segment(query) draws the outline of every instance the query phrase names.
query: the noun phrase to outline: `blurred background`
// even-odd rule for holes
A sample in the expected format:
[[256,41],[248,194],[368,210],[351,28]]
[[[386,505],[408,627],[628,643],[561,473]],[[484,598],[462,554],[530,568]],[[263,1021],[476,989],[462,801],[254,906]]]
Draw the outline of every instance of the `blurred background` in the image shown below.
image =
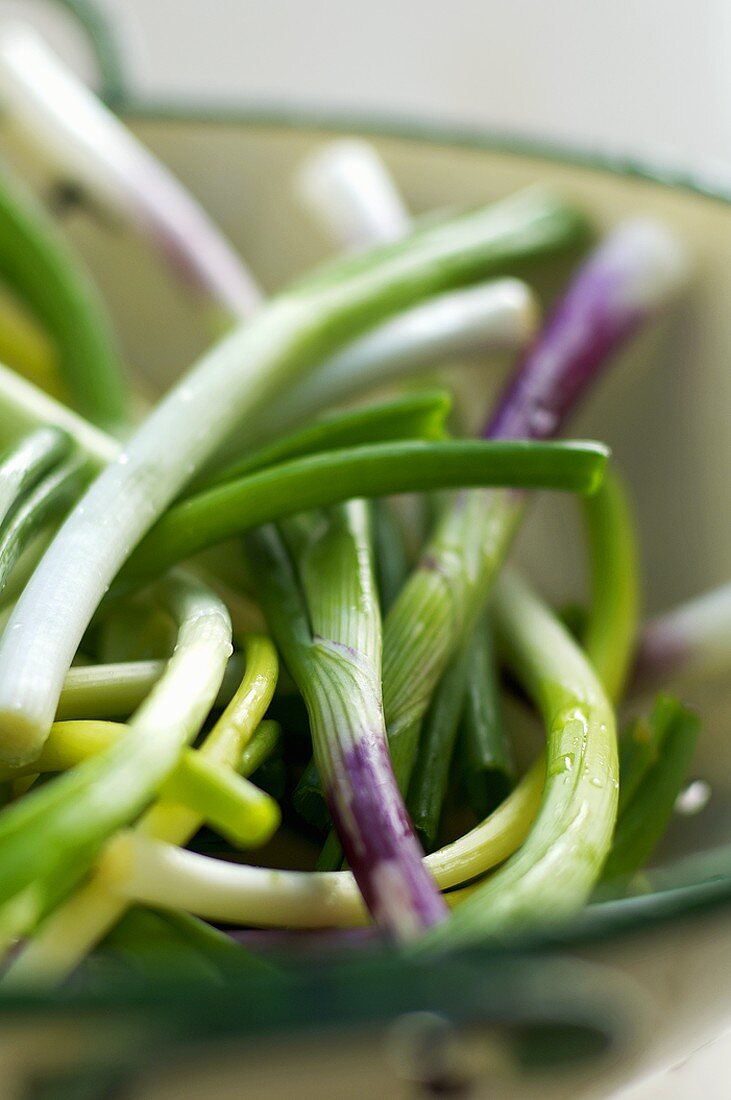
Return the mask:
[[[731,181],[731,4],[726,0],[515,0],[371,0],[367,3],[313,0],[93,0],[114,25],[122,44],[128,81],[134,92],[147,98],[320,107],[328,110],[435,120],[533,135],[660,163],[669,170],[689,169]],[[58,38],[68,34],[68,21],[51,10],[50,0],[0,0],[0,9],[36,14]]]

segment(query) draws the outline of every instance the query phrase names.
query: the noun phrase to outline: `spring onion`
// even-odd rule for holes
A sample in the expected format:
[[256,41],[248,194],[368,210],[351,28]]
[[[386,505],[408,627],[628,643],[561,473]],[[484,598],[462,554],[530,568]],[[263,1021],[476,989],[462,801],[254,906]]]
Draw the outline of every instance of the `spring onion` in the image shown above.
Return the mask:
[[276,440],[269,445],[248,454],[205,479],[206,486],[232,480],[286,461],[311,454],[376,442],[410,439],[438,440],[445,437],[445,422],[452,406],[451,395],[445,390],[432,389],[423,391],[387,402],[369,405],[354,410],[327,414],[319,418],[315,423]]
[[546,781],[538,817],[523,847],[486,883],[480,886],[455,911],[443,934],[440,927],[430,930],[420,942],[420,950],[443,949],[446,944],[462,944],[540,921],[556,921],[577,911],[592,892],[611,844],[618,798],[618,771],[615,721],[612,707],[590,665],[563,627],[524,583],[506,574],[497,583],[493,608],[497,633],[514,669],[542,712],[548,731]]
[[39,531],[53,520],[65,514],[78,498],[88,482],[88,478],[83,460],[77,456],[72,456],[50,473],[29,493],[6,523],[0,534],[0,591],[4,588],[17,560]]
[[320,147],[300,165],[295,181],[295,191],[300,200],[340,248],[349,251],[356,251],[391,242],[404,236],[409,228],[409,214],[394,181],[373,146],[368,142],[345,138]]
[[[249,552],[254,555],[264,608],[288,666],[304,696],[309,712],[315,756],[329,805],[360,891],[378,926],[393,939],[406,940],[445,917],[447,910],[422,862],[422,855],[395,783],[388,756],[380,688],[380,617],[372,560],[368,510],[363,502],[354,501],[325,515],[313,515],[309,523],[296,529],[294,567],[272,530],[248,539]],[[300,589],[305,603],[298,602]]]
[[262,422],[254,427],[254,439],[263,431],[276,432],[287,430],[321,408],[351,399],[366,390],[426,372],[431,368],[455,361],[480,364],[485,356],[521,351],[535,332],[538,312],[534,296],[523,282],[516,279],[501,279],[432,297],[380,325],[349,344],[322,363],[292,391],[263,413]]
[[12,136],[49,165],[65,183],[73,182],[94,205],[113,217],[129,223],[146,241],[151,241],[178,280],[202,297],[204,303],[225,321],[248,316],[259,305],[259,293],[252,276],[200,206],[184,188],[63,63],[28,25],[5,24],[0,35],[0,106]]
[[578,442],[559,444],[460,441],[438,442],[405,441],[323,452],[292,460],[202,492],[170,509],[132,555],[121,577],[136,584],[149,579],[177,562],[254,527],[289,516],[294,512],[328,506],[355,497],[379,496],[437,488],[487,484],[591,492],[598,487],[608,453],[599,444]]
[[610,882],[628,877],[646,863],[666,829],[679,793],[688,773],[696,745],[700,724],[699,716],[671,697],[662,695],[657,701],[648,720],[650,724],[662,727],[662,754],[643,775],[641,784],[626,801],[617,828],[611,852],[604,868],[604,879]]
[[435,845],[461,716],[465,701],[470,651],[465,645],[456,655],[436,689],[430,709],[427,713],[415,768],[409,787],[407,805],[419,837],[426,850],[430,851]]
[[499,692],[498,673],[490,624],[484,619],[477,624],[467,672],[467,687],[459,747],[461,758],[461,778],[469,805],[480,820],[503,801],[515,783],[515,765],[502,711]]
[[51,335],[58,349],[59,369],[77,408],[92,421],[113,431],[123,430],[127,417],[125,385],[118,353],[105,310],[89,277],[66,247],[52,222],[30,196],[22,192],[17,181],[11,181],[4,172],[0,184],[0,275],[12,285],[16,293],[38,321]]

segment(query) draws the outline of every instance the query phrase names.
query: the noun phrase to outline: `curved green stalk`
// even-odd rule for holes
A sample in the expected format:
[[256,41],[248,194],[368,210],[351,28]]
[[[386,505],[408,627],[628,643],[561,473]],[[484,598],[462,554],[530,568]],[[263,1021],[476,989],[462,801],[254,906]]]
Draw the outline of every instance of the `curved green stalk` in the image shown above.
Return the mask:
[[[136,831],[121,832],[106,848],[100,863],[99,873],[108,891],[128,905],[138,902],[156,907],[179,909],[213,920],[242,925],[290,928],[337,928],[358,927],[368,923],[368,914],[352,871],[311,872],[278,870],[229,862],[182,849],[172,844],[140,836]],[[442,872],[435,853],[424,860],[441,889],[450,885],[449,866]],[[444,901],[452,909],[462,903],[467,890],[445,893]],[[67,933],[73,936],[73,924],[66,920]]]
[[78,451],[85,456],[91,469],[97,471],[117,456],[121,445],[113,438],[13,371],[0,363],[0,440],[4,446],[18,443],[30,431],[44,427],[57,428],[70,437]]
[[588,661],[549,609],[514,575],[504,575],[498,583],[493,604],[495,627],[509,664],[542,713],[548,732],[546,781],[538,817],[523,847],[485,884],[477,887],[456,911],[448,925],[430,930],[413,950],[420,951],[442,949],[517,930],[543,921],[554,922],[573,914],[585,902],[599,877],[611,844],[618,798],[618,769],[615,722],[612,706]]
[[487,356],[503,356],[522,350],[535,332],[539,310],[534,295],[526,284],[516,278],[503,278],[436,295],[375,327],[320,364],[292,390],[263,412],[261,422],[255,426],[255,435],[290,430],[292,426],[304,422],[321,408],[341,404],[369,390],[420,375],[446,363],[467,362],[479,367]]
[[47,909],[83,877],[104,841],[113,832],[130,821],[139,813],[176,763],[183,746],[196,735],[215,698],[231,651],[231,626],[225,607],[199,584],[177,576],[166,581],[162,591],[179,626],[178,641],[165,673],[130,721],[129,735],[97,756],[5,809],[0,815],[0,931],[3,942],[34,927]]
[[[636,565],[637,561],[636,538],[631,512],[623,502],[621,486],[615,472],[608,495],[601,488],[602,503],[597,509],[587,509],[589,540],[591,590],[587,628],[587,655],[603,683],[612,687],[610,697],[616,702],[622,686],[622,672],[628,668],[636,635],[638,606]],[[440,880],[452,887],[484,873],[511,855],[525,842],[540,804],[546,770],[546,757],[543,753],[503,803],[478,826],[434,855],[441,870]],[[604,537],[600,542],[597,536],[599,529]]]
[[[68,673],[60,696],[56,720],[83,719],[116,719],[128,717],[146,698],[165,670],[166,660],[146,660],[72,667]],[[239,684],[243,672],[239,653],[235,653],[227,664],[222,684],[214,705],[222,708],[229,703]]]
[[461,735],[458,747],[460,753],[462,782],[470,807],[480,820],[503,801],[515,784],[516,774],[508,732],[502,715],[499,676],[490,623],[486,617],[477,624],[471,651]]
[[308,455],[197,494],[168,511],[128,560],[121,579],[140,583],[202,550],[255,527],[299,513],[357,498],[488,483],[493,484],[584,492],[594,492],[602,476],[608,451],[597,443],[573,443],[549,444],[466,441],[435,442],[410,441],[378,444]]
[[156,250],[178,282],[201,298],[217,328],[249,314],[259,305],[260,293],[249,271],[197,201],[172,174],[77,77],[29,26],[4,25],[0,39],[0,90],[5,124],[10,133],[60,173],[63,182],[79,188],[84,196],[114,219],[128,224]]
[[330,511],[307,516],[286,527],[291,556],[273,528],[252,534],[247,541],[265,612],[289,669],[303,695],[309,715],[314,752],[327,797],[346,854],[367,906],[382,933],[403,942],[445,917],[446,909],[433,881],[422,865],[422,854],[402,802],[389,761],[380,684],[381,624],[373,567],[368,506],[361,499]]
[[242,775],[246,777],[254,775],[260,767],[269,761],[281,744],[282,736],[281,728],[278,722],[271,720],[262,720],[241,754],[238,769]]
[[23,437],[0,458],[0,532],[4,529],[6,522],[26,493],[31,488],[59,462],[68,457],[71,447],[71,441],[67,434],[57,428],[44,426]]
[[[455,749],[458,745],[463,755],[462,781],[471,807],[480,819],[486,818],[490,810],[501,803],[514,785],[515,776],[505,729],[500,716],[499,686],[487,621],[481,620],[451,662],[438,686],[431,706],[425,719],[407,802],[415,826],[427,850],[433,848],[437,835]],[[461,724],[461,739],[457,740]]]
[[0,593],[4,589],[15,564],[25,548],[29,546],[37,534],[52,521],[63,515],[78,498],[88,481],[88,473],[84,460],[79,456],[72,456],[46,475],[27,495],[7,521],[0,533]]
[[384,498],[373,501],[374,549],[380,601],[382,613],[388,610],[408,575],[409,567],[408,552],[403,528],[388,498]]
[[[54,911],[7,971],[5,980],[14,983],[58,981],[72,971],[84,956],[118,920],[128,907],[129,901],[109,891],[103,874],[97,871],[90,881]],[[245,642],[246,670],[238,690],[199,750],[204,759],[214,764],[235,768],[241,764],[242,754],[250,743],[273,695],[278,674],[277,654],[269,639],[263,636],[249,636]],[[133,831],[137,836],[155,838],[177,845],[185,844],[201,825],[201,817],[196,811],[167,798],[161,798],[146,812]],[[244,766],[253,770],[261,759],[260,755],[250,754]],[[267,728],[264,739],[266,748],[271,745],[273,731]]]
[[0,182],[0,272],[57,344],[60,371],[76,407],[93,422],[114,431],[123,428],[127,420],[127,402],[121,364],[105,309],[88,275],[67,248],[52,222],[28,194],[21,193],[19,185],[3,176]]
[[[526,506],[523,495],[502,491],[463,493],[443,517],[387,617],[384,632],[384,704],[395,771],[402,789],[408,785],[416,754],[421,723],[437,684],[459,641],[471,633]],[[414,622],[421,624],[418,632],[413,631]]]
[[391,401],[322,416],[311,425],[278,439],[197,482],[194,487],[196,491],[233,480],[292,459],[308,455],[379,442],[412,439],[437,440],[445,438],[445,423],[452,406],[452,397],[448,390],[430,389],[399,397]]
[[699,716],[668,696],[659,696],[648,722],[663,727],[662,755],[643,775],[641,785],[629,799],[619,819],[611,851],[605,865],[603,877],[606,882],[626,880],[647,861],[667,828],[678,795],[686,779],[696,746],[700,724]]
[[616,471],[610,469],[596,494],[582,502],[589,547],[591,598],[591,611],[583,639],[584,648],[601,676],[608,694],[613,699],[619,699],[623,692],[634,651],[637,634],[639,601],[638,582],[638,557],[633,518],[626,491]]
[[469,644],[463,646],[453,659],[435,691],[431,706],[425,718],[414,771],[409,785],[407,806],[418,835],[426,851],[432,850],[435,844],[441,818],[442,807],[447,791],[449,777],[460,720],[464,708],[470,653]]

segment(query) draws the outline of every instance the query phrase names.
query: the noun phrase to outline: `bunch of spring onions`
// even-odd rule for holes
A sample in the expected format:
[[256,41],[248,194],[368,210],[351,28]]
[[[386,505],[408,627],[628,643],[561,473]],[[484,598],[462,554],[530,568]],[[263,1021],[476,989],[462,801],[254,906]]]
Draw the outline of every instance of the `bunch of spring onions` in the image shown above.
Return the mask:
[[[344,253],[264,301],[252,272],[193,198],[28,29],[14,26],[0,32],[0,109],[11,148],[22,144],[87,212],[139,238],[216,335],[209,349],[145,415],[105,302],[56,221],[7,163],[0,172],[0,447],[0,943],[4,983],[57,982],[106,952],[134,959],[141,927],[125,915],[134,907],[176,911],[175,952],[218,951],[231,930],[262,929],[229,947],[242,955],[266,950],[268,928],[338,930],[365,925],[403,952],[425,956],[530,931],[600,909],[606,892],[634,899],[642,869],[665,830],[690,767],[699,721],[667,688],[728,668],[729,591],[709,594],[642,627],[631,493],[602,443],[564,439],[573,411],[632,341],[671,305],[690,272],[682,242],[649,217],[622,222],[599,238],[584,212],[538,187],[444,219],[413,225],[403,198],[373,149],[359,141],[329,144],[304,165],[295,186],[301,201]],[[574,494],[590,581],[580,615],[553,608],[508,561],[517,531],[537,492]],[[472,362],[470,401],[484,422],[470,438],[455,406],[450,364]],[[545,315],[530,282],[558,260],[575,270]],[[508,372],[494,406],[481,397],[497,354]],[[524,763],[537,724],[544,744]],[[623,702],[641,690],[629,722]]]

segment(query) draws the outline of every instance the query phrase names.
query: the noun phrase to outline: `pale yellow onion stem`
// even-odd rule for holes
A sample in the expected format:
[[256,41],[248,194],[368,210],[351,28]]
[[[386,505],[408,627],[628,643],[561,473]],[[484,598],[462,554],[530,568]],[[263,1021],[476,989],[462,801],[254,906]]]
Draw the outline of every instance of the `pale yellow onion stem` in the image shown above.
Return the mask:
[[[12,962],[3,978],[3,984],[56,983],[64,979],[125,912],[132,902],[119,893],[110,892],[104,874],[95,872],[90,881],[50,915],[33,938]],[[235,767],[241,753],[267,709],[273,695],[278,674],[278,660],[275,648],[267,636],[251,636],[245,640],[245,671],[241,686],[199,750],[210,761]],[[202,824],[200,816],[186,807],[161,798],[142,817],[135,830],[145,837],[157,836],[175,845],[184,845]]]

